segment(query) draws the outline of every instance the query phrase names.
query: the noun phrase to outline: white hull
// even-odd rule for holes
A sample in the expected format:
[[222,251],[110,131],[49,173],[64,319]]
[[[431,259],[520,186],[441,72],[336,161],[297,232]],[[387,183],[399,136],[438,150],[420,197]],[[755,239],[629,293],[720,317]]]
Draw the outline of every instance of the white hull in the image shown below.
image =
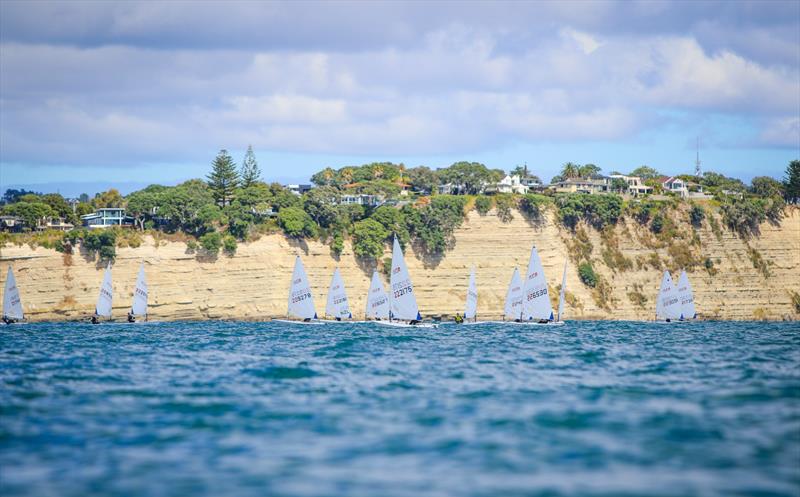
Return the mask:
[[454,321],[450,321],[448,322],[443,324],[458,326],[467,326],[482,325],[491,324],[494,322],[490,321],[466,321],[459,323],[458,323]]
[[318,320],[304,321],[300,320],[278,319],[272,319],[271,322],[302,325],[321,325],[325,324],[322,321]]
[[509,325],[526,326],[562,326],[566,323],[562,321],[553,321],[545,323],[541,323],[533,321],[525,321],[521,322],[513,321],[495,321],[492,323]]
[[417,324],[411,324],[406,322],[394,321],[374,321],[374,323],[379,325],[392,327],[411,328],[438,328],[438,325],[433,323],[426,323],[422,322]]

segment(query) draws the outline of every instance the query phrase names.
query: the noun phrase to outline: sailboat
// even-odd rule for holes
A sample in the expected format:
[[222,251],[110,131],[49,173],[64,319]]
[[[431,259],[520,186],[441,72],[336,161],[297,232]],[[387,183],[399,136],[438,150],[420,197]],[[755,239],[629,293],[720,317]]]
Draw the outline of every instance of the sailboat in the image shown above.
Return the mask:
[[563,322],[562,319],[564,311],[565,297],[566,280],[567,272],[567,259],[565,261],[562,278],[562,282],[559,297],[558,312],[556,322],[561,323]]
[[98,324],[101,317],[110,320],[112,313],[113,293],[112,280],[111,263],[109,262],[104,272],[104,275],[99,294],[94,315],[92,316],[91,321],[94,324]]
[[348,320],[352,320],[352,314],[349,307],[349,303],[344,283],[338,268],[335,268],[329,288],[327,298],[325,314],[337,321]]
[[681,305],[678,291],[673,282],[669,271],[665,271],[663,274],[659,293],[656,302],[656,321],[672,322],[681,318]]
[[681,315],[679,319],[682,320],[691,320],[697,318],[693,297],[693,291],[686,272],[682,269],[678,282],[678,296],[680,300]]
[[460,324],[481,324],[484,322],[477,322],[477,308],[478,296],[476,282],[475,268],[473,267],[471,271],[469,281],[466,298],[465,310],[463,314],[463,320],[459,318],[456,322]]
[[507,319],[513,321],[521,318],[522,314],[522,292],[523,286],[518,268],[515,268],[506,295],[504,311],[504,320]]
[[384,288],[377,271],[373,272],[371,284],[368,295],[365,312],[365,319],[370,320],[388,320],[390,311],[389,298]]
[[16,323],[24,320],[23,311],[19,291],[11,266],[9,266],[6,279],[3,297],[3,306],[2,321],[6,324]]
[[132,323],[135,322],[137,317],[144,317],[145,321],[147,320],[148,287],[147,285],[144,268],[144,263],[141,263],[136,282],[131,309],[128,314],[128,322]]
[[280,322],[303,323],[318,322],[313,299],[309,282],[301,260],[298,255],[296,259],[289,293],[287,315],[287,320],[280,319],[274,320]]
[[402,250],[396,237],[393,242],[393,249],[389,299],[390,305],[389,321],[378,321],[379,324],[403,327],[414,327],[437,328],[436,324],[422,322],[409,273],[403,257]]
[[522,289],[523,296],[521,314],[512,322],[530,325],[562,325],[565,323],[554,320],[554,313],[551,305],[547,283],[542,265],[535,245],[531,251],[526,277]]

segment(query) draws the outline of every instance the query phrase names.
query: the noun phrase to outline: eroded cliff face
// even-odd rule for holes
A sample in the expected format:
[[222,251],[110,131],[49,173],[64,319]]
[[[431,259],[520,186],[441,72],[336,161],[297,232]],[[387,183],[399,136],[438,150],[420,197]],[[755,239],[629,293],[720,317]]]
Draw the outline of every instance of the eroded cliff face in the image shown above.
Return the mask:
[[[800,293],[800,213],[792,209],[779,227],[764,223],[760,237],[745,241],[724,228],[718,238],[705,222],[693,243],[681,239],[677,244],[659,243],[648,231],[629,220],[604,236],[586,227],[594,268],[606,284],[592,290],[581,282],[571,253],[576,254],[576,235],[556,224],[550,212],[536,224],[515,211],[511,222],[501,222],[493,211],[483,217],[473,210],[455,234],[454,246],[440,258],[418,257],[412,246],[406,250],[406,259],[423,316],[462,313],[470,268],[476,266],[480,318],[500,318],[506,289],[515,265],[524,273],[532,245],[537,245],[555,302],[565,260],[569,259],[567,274],[568,301],[565,319],[652,319],[662,266],[673,271],[682,251],[701,262],[710,257],[715,266],[709,270],[701,263],[689,272],[699,316],[723,319],[798,319],[791,292]],[[150,292],[150,315],[152,320],[203,319],[264,319],[285,315],[295,254],[301,256],[312,283],[317,312],[323,316],[327,288],[334,268],[338,265],[346,284],[355,317],[362,317],[372,269],[357,262],[348,242],[340,258],[332,257],[329,246],[315,241],[297,243],[277,233],[240,246],[235,256],[210,259],[189,252],[184,242],[156,242],[149,237],[140,248],[119,248],[113,270],[114,315],[121,320],[129,309],[139,264],[144,261]],[[8,246],[0,251],[0,278],[5,278],[8,264],[13,266],[28,320],[54,320],[87,318],[93,311],[104,267],[84,254],[63,255],[50,249]],[[759,258],[767,264],[760,269],[752,263]],[[692,230],[687,222],[681,229]]]

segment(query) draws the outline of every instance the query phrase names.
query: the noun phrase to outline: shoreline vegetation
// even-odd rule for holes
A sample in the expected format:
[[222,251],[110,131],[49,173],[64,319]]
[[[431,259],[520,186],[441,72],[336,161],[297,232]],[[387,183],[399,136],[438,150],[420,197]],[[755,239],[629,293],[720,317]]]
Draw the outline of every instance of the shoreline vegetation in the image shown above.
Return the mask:
[[[484,217],[492,210],[503,224],[520,215],[532,229],[539,229],[550,219],[562,233],[569,260],[600,309],[614,309],[609,271],[597,271],[600,265],[616,274],[641,269],[702,271],[713,277],[720,259],[703,253],[700,230],[710,231],[719,242],[727,231],[747,244],[749,261],[765,279],[771,277],[773,263],[747,242],[759,236],[762,222],[779,226],[788,209],[795,209],[800,187],[800,161],[790,162],[784,182],[765,177],[754,178],[751,185],[714,173],[683,177],[688,183],[700,186],[710,198],[695,201],[658,190],[658,172],[644,166],[632,172],[663,195],[636,198],[618,194],[559,193],[543,186],[537,193],[517,194],[506,193],[484,194],[480,185],[499,181],[505,173],[477,163],[460,162],[435,171],[423,166],[407,169],[403,164],[375,163],[335,170],[327,168],[311,176],[315,187],[299,196],[278,183],[265,184],[251,149],[239,169],[224,149],[214,160],[211,172],[205,180],[193,179],[172,187],[152,185],[123,197],[114,189],[84,199],[73,210],[60,195],[9,191],[1,214],[18,216],[32,223],[52,215],[77,224],[79,215],[104,207],[124,207],[133,220],[133,228],[75,229],[67,232],[48,230],[23,233],[0,233],[0,247],[12,245],[51,248],[67,256],[78,253],[100,265],[115,259],[118,248],[141,246],[149,235],[157,245],[163,241],[186,243],[186,252],[207,263],[222,257],[235,257],[240,244],[254,242],[265,235],[282,234],[294,244],[313,240],[327,245],[334,260],[341,255],[347,239],[362,270],[387,272],[386,250],[395,234],[404,249],[410,243],[417,257],[434,267],[454,245],[454,234],[472,210]],[[597,174],[600,168],[567,163],[555,181]],[[629,299],[644,308],[652,306],[652,297],[636,287],[628,292]],[[651,250],[649,254],[625,254],[626,239],[633,239]],[[375,204],[344,203],[342,198],[366,195]],[[438,194],[437,187],[446,182],[456,193]],[[521,168],[511,172],[538,179]]]

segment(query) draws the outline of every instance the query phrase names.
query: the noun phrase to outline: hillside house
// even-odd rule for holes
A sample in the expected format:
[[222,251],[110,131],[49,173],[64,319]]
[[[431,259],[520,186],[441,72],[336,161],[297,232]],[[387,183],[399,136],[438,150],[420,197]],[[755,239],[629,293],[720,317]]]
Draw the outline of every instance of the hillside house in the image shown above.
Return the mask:
[[134,221],[133,217],[126,216],[124,208],[100,208],[93,213],[81,216],[82,225],[87,228],[92,229],[106,228],[113,226],[132,226]]

